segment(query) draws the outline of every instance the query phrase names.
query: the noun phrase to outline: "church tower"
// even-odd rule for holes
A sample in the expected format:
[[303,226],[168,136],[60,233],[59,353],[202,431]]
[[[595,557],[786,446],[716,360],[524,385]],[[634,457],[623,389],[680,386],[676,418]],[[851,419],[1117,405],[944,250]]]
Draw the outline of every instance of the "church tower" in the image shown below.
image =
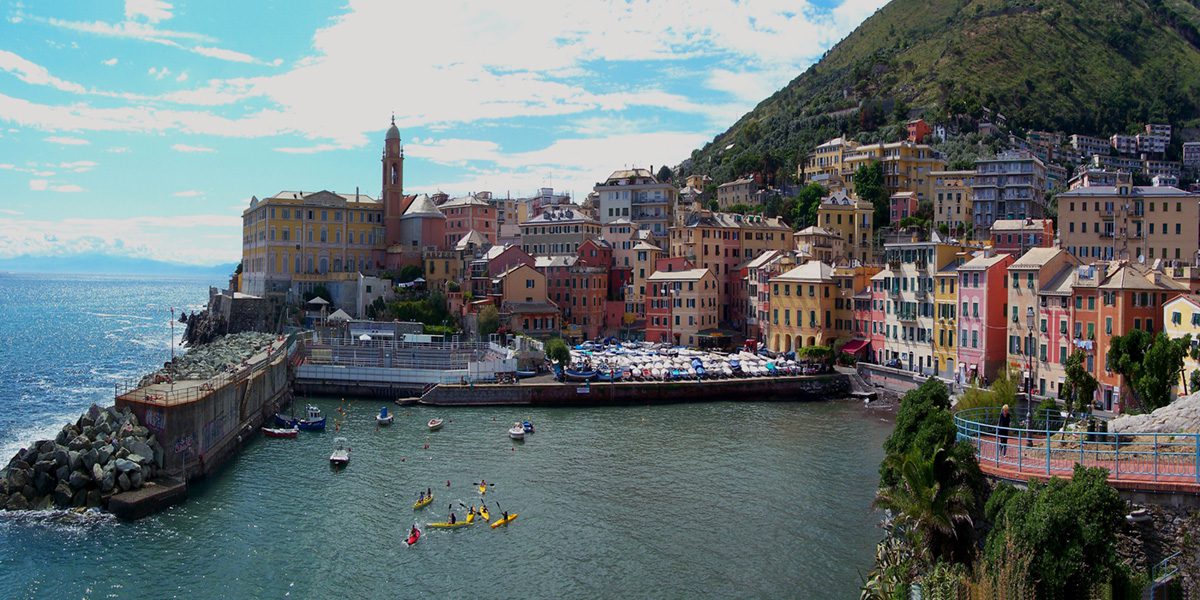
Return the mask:
[[396,127],[393,114],[391,125],[386,134],[384,150],[382,160],[382,185],[381,200],[384,206],[385,241],[389,245],[401,243],[400,219],[407,207],[403,191],[403,149],[398,128]]

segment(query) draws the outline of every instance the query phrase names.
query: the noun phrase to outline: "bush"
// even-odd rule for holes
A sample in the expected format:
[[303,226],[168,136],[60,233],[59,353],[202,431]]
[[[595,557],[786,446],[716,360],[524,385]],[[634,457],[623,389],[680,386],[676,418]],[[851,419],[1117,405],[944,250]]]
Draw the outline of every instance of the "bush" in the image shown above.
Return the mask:
[[547,358],[565,368],[570,362],[570,354],[569,349],[564,341],[559,338],[552,338],[545,344],[545,351]]
[[1060,410],[1056,401],[1052,398],[1044,398],[1037,407],[1034,414],[1030,416],[1030,425],[1031,429],[1040,430],[1048,429],[1052,431],[1056,431],[1062,427],[1063,421],[1060,415]]
[[499,314],[497,308],[493,305],[488,304],[479,311],[477,319],[479,334],[481,338],[485,338],[493,333],[498,331],[500,324]]

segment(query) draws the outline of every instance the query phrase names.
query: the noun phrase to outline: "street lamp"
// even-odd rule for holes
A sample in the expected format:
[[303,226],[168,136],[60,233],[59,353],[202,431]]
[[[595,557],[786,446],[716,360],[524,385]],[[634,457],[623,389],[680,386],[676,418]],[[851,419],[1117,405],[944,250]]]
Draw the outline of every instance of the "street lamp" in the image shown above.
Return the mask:
[[1026,319],[1028,330],[1028,342],[1026,347],[1027,367],[1026,375],[1027,385],[1026,384],[1028,408],[1027,415],[1032,415],[1032,386],[1033,380],[1032,357],[1034,349],[1034,330],[1035,312],[1033,306],[1028,306],[1026,313]]

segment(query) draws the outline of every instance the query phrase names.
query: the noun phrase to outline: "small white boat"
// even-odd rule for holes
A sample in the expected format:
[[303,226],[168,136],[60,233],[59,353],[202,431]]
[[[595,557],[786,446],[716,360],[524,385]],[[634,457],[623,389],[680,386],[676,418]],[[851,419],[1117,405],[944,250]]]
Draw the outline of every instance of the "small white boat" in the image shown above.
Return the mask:
[[377,424],[383,426],[391,425],[394,420],[394,415],[389,412],[386,406],[381,408],[379,414],[376,416]]
[[514,423],[514,425],[509,429],[508,433],[510,438],[514,440],[523,440],[525,436],[525,430],[521,423]]
[[350,457],[350,448],[345,437],[337,437],[335,440],[335,448],[329,459],[331,464],[337,466],[343,466],[349,463]]
[[444,423],[444,420],[440,418],[433,418],[428,422],[427,426],[430,431],[435,431],[441,429]]

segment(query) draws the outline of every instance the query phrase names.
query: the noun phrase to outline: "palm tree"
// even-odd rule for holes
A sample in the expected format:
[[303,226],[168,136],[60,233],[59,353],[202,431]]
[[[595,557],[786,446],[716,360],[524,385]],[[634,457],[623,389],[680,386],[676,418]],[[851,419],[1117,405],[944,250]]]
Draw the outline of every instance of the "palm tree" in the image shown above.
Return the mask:
[[938,561],[966,562],[971,551],[972,520],[971,513],[976,501],[972,491],[963,478],[956,460],[945,448],[938,448],[932,455],[924,456],[918,446],[903,455],[891,456],[887,459],[900,474],[900,479],[895,486],[880,489],[874,502],[875,506],[890,511],[897,522],[913,533],[917,540],[917,551],[931,563]]

